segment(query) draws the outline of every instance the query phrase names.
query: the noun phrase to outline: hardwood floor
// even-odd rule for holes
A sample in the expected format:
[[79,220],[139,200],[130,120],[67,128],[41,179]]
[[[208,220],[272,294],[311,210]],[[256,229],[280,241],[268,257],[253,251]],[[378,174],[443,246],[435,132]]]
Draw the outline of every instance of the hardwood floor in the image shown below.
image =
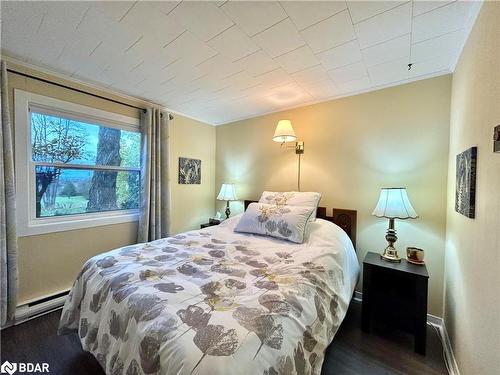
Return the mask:
[[322,371],[322,375],[344,374],[348,375],[355,374],[379,375],[394,374],[424,374],[429,375],[448,374],[444,360],[441,342],[437,333],[432,326],[427,325],[427,354],[423,356],[414,352],[414,343],[412,335],[384,327],[373,326],[371,335],[361,332],[361,304],[353,301],[345,318],[331,345],[326,349],[325,360]]
[[[428,375],[447,374],[439,338],[431,326],[427,326],[427,355],[423,356],[413,352],[413,337],[400,332],[374,328],[372,334],[362,333],[360,327],[361,304],[353,302],[346,317],[333,342],[327,350],[321,375],[344,374],[383,375],[392,374],[424,374]],[[20,362],[46,362],[50,364],[50,374],[66,375],[103,374],[102,369],[92,355],[83,351],[76,335],[57,336],[56,332],[60,314],[59,310],[19,325],[5,329],[1,334],[1,361]]]

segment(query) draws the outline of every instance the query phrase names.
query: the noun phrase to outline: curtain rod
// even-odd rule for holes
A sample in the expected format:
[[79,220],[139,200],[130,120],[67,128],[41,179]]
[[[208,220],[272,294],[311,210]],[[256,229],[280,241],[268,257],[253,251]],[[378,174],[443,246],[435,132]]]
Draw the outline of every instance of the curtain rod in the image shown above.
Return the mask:
[[[11,69],[7,69],[7,73],[8,72],[28,78],[36,80],[63,88],[91,96],[118,104],[133,108],[140,110],[144,112],[146,111],[146,109],[112,99],[107,97],[92,93],[79,89],[55,82],[28,74]],[[169,119],[173,121],[173,115],[169,113]]]

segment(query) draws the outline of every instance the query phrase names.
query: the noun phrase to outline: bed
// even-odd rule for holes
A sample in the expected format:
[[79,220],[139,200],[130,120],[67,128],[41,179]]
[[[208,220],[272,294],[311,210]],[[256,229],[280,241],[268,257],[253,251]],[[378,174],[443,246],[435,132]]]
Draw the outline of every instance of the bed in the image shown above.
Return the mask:
[[64,305],[59,328],[59,335],[77,331],[83,348],[95,356],[107,374],[320,374],[325,349],[329,345],[345,315],[357,281],[359,268],[353,244],[355,237],[355,211],[336,210],[333,217],[326,216],[326,210],[319,207],[316,221],[309,223],[304,244],[296,244],[264,236],[237,233],[233,231],[239,217],[235,216],[217,226],[188,232],[160,240],[120,248],[89,259],[80,271]]

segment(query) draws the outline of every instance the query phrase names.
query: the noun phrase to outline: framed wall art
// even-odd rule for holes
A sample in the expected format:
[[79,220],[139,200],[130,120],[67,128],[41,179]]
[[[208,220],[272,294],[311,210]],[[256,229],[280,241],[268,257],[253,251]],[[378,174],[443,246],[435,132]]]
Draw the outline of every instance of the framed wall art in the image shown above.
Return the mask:
[[472,147],[456,156],[456,190],[455,211],[469,218],[475,218],[476,179],[477,147]]
[[183,157],[179,157],[179,161],[178,182],[180,184],[201,184],[201,160],[197,159],[187,158]]

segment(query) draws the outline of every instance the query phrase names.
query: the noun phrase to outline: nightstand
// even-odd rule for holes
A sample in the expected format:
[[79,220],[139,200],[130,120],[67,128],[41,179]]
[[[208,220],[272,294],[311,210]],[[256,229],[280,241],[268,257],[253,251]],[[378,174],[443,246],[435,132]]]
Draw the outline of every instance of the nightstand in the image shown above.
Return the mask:
[[414,265],[407,262],[403,259],[400,263],[393,263],[382,260],[379,253],[368,252],[363,262],[363,287],[362,310],[362,328],[363,332],[369,332],[372,321],[380,322],[414,334],[415,338],[414,348],[415,352],[425,355],[426,344],[427,305],[428,283],[428,273],[425,265]]
[[200,229],[202,229],[213,226],[221,224],[219,223],[220,224],[213,223],[205,223],[200,225]]

